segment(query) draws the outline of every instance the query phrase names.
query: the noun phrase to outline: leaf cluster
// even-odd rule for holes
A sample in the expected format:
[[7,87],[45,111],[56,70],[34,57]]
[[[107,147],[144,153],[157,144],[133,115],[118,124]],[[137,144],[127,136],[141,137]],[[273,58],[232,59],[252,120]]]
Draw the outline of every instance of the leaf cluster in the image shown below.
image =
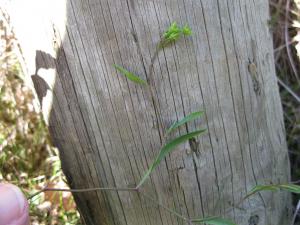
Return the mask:
[[176,41],[179,40],[180,37],[186,36],[190,36],[192,35],[192,31],[190,27],[188,25],[182,26],[184,27],[179,27],[176,22],[173,22],[163,35],[163,37],[159,45],[160,48],[166,47],[167,45]]

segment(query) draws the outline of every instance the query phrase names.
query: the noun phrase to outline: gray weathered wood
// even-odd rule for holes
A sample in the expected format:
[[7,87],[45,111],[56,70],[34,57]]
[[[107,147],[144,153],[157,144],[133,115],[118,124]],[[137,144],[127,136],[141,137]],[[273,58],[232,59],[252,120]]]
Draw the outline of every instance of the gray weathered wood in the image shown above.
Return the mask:
[[[205,111],[205,117],[179,130],[174,136],[200,127],[209,129],[206,134],[198,138],[199,144],[197,153],[191,152],[189,144],[183,145],[167,157],[143,187],[142,191],[185,216],[190,218],[218,215],[235,220],[239,225],[283,225],[288,223],[290,202],[287,193],[262,193],[251,198],[236,208],[231,206],[240,201],[255,184],[282,183],[289,181],[289,165],[281,107],[274,67],[272,37],[268,27],[269,12],[267,0],[248,1],[210,0],[143,0],[33,1],[17,2],[11,13],[23,50],[24,57],[27,62],[29,75],[35,74],[34,82],[41,99],[53,99],[51,113],[47,114],[49,104],[43,101],[43,110],[49,117],[49,126],[54,143],[59,147],[64,171],[72,188],[105,187],[133,187],[140,179],[158,152],[161,144],[163,130],[176,120],[191,112],[201,109]],[[130,225],[176,225],[185,223],[137,194],[126,192],[89,192],[75,195],[78,206],[87,224]],[[175,20],[181,25],[188,24],[192,27],[193,36],[163,50],[155,61],[153,77],[155,84],[154,97],[159,106],[157,110],[163,123],[157,124],[159,120],[147,89],[128,81],[113,68],[112,64],[119,64],[149,81],[149,65],[162,32]],[[258,217],[259,223],[250,223]],[[249,60],[254,63],[249,68]]]

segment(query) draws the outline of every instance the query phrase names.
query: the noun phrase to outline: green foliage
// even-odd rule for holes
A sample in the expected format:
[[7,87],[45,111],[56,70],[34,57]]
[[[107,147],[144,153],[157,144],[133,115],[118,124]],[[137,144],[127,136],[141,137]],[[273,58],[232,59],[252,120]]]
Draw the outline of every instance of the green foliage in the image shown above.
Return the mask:
[[203,128],[202,130],[198,130],[184,135],[177,138],[176,138],[168,143],[163,147],[161,149],[158,155],[147,171],[144,175],[137,187],[138,188],[145,182],[152,172],[160,163],[165,156],[173,150],[179,145],[187,141],[192,138],[197,136],[206,131]]
[[257,193],[257,192],[264,191],[273,191],[284,190],[292,193],[299,194],[300,194],[300,187],[299,185],[291,184],[276,184],[272,185],[272,184],[270,185],[258,185],[253,188],[245,197],[244,199],[245,199]]
[[188,25],[182,26],[184,27],[179,27],[176,22],[173,22],[163,35],[163,37],[159,44],[159,48],[163,48],[172,43],[178,40],[179,40],[179,38],[184,36],[188,36],[192,35],[192,31],[190,27]]
[[192,31],[190,27],[187,25],[185,25],[182,29],[182,31],[183,35],[187,36],[191,36],[192,35]]
[[115,64],[116,65],[113,65],[120,73],[127,77],[127,78],[135,83],[145,85],[147,85],[147,82],[144,80],[140,78],[136,75],[132,73],[120,66]]
[[174,41],[178,40],[179,37],[182,33],[182,31],[178,26],[176,22],[173,22],[167,30],[163,35],[163,38],[168,41]]
[[236,225],[236,224],[229,220],[218,217],[206,217],[208,218],[192,219],[192,222],[197,223],[203,223],[213,225]]
[[186,123],[196,119],[197,118],[202,116],[203,115],[203,111],[199,111],[191,113],[190,114],[180,120],[173,123],[167,131],[166,134],[168,134],[175,130],[177,128]]

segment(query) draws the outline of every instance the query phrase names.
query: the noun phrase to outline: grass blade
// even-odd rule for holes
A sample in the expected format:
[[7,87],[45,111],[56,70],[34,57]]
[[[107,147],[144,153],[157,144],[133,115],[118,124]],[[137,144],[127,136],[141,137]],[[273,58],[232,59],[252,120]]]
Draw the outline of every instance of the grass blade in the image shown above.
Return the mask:
[[203,115],[203,111],[199,111],[191,113],[190,114],[180,120],[173,123],[167,131],[166,134],[169,134],[170,133],[177,128],[182,125],[193,120],[194,120],[199,117]]
[[128,71],[122,67],[118,65],[115,64],[113,65],[116,70],[117,70],[125,76],[130,80],[138,84],[147,85],[147,82],[144,80],[140,78],[136,75]]
[[296,194],[300,194],[300,185],[290,184],[282,184],[278,185],[280,189],[291,192]]
[[192,222],[197,223],[203,223],[213,225],[236,225],[235,223],[229,220],[218,217],[206,217],[208,218],[192,219]]
[[258,185],[256,186],[243,198],[246,199],[252,195],[256,194],[257,192],[264,191],[277,191],[278,189],[278,187],[274,185]]
[[139,188],[147,179],[150,175],[152,171],[156,168],[165,156],[173,150],[180,144],[185,142],[194,137],[197,136],[202,133],[205,132],[206,129],[201,129],[203,130],[198,130],[184,135],[174,139],[162,147],[158,155],[154,161],[146,172],[143,177],[139,183],[136,188]]
[[299,185],[291,184],[276,184],[272,185],[258,185],[253,188],[244,198],[245,199],[258,192],[263,191],[277,191],[281,189],[282,190],[288,191],[293,193],[300,194],[300,187]]

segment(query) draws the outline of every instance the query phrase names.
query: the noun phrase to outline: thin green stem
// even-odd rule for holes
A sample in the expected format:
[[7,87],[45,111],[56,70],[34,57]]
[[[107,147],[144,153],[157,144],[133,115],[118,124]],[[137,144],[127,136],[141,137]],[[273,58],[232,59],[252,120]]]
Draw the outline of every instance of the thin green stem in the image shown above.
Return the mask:
[[[155,97],[154,89],[155,85],[153,74],[154,73],[153,68],[154,70],[154,63],[156,59],[161,48],[157,47],[156,48],[156,49],[153,56],[152,56],[150,64],[148,71],[148,79],[150,95],[151,100],[154,107],[155,112],[158,118],[158,129],[160,130],[160,134],[164,129],[162,121],[160,114],[161,110],[160,109],[159,104],[156,98]],[[162,140],[161,140],[162,142],[164,141]]]
[[164,130],[164,128],[162,120],[160,114],[161,110],[158,102],[155,98],[154,89],[155,84],[154,79],[153,73],[154,75],[154,65],[155,61],[157,58],[160,51],[164,49],[167,45],[171,43],[163,37],[162,36],[159,42],[156,47],[155,51],[151,59],[147,78],[148,76],[149,89],[151,97],[152,102],[154,106],[154,109],[158,118],[158,129],[160,126],[161,130],[161,142],[162,146],[164,144],[166,140],[167,134],[163,134]]
[[41,190],[35,193],[27,198],[29,200],[41,193],[44,192],[52,192],[56,191],[61,192],[66,192],[79,193],[95,191],[133,191],[138,193],[143,196],[147,199],[151,201],[163,209],[189,223],[190,224],[191,224],[191,220],[187,218],[175,211],[170,208],[167,207],[160,202],[151,197],[151,196],[141,192],[136,188],[119,188],[111,187],[95,188],[75,189],[68,189],[52,188],[48,188],[46,187]]
[[160,207],[172,214],[180,218],[185,221],[190,223],[190,219],[187,218],[175,211],[170,208],[167,207],[157,200],[153,198],[149,195],[146,194],[139,191],[138,193],[140,194],[149,200],[156,204]]
[[83,192],[100,191],[137,191],[137,189],[135,188],[118,188],[112,187],[94,188],[76,189],[68,189],[52,188],[48,188],[46,187],[41,190],[35,193],[27,198],[29,200],[36,196],[37,195],[43,192],[49,192],[53,191],[64,192],[81,193]]

